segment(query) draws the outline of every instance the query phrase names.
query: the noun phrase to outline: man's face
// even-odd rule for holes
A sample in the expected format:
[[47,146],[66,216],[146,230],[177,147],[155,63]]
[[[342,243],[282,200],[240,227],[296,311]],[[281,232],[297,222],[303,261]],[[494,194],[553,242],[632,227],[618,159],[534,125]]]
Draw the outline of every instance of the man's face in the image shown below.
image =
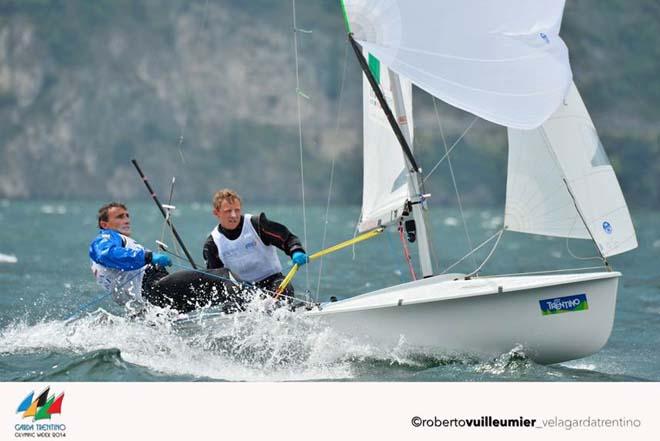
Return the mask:
[[100,221],[100,226],[104,229],[109,229],[117,231],[124,235],[129,236],[131,235],[131,229],[130,216],[127,210],[123,208],[119,207],[111,207],[108,211],[108,221]]
[[219,208],[214,208],[213,213],[218,219],[220,224],[224,229],[231,230],[235,229],[239,225],[241,216],[241,202],[235,199],[233,200],[223,200]]

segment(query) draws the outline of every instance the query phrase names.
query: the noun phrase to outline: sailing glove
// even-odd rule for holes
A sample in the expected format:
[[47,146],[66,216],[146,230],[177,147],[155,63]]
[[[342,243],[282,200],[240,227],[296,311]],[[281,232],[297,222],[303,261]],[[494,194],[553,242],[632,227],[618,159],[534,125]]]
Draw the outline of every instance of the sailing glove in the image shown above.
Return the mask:
[[155,265],[158,265],[163,267],[172,265],[172,262],[169,256],[165,254],[157,253],[153,253],[152,256],[151,263]]
[[292,257],[292,261],[293,263],[299,265],[297,266],[302,266],[309,262],[309,258],[308,257],[305,253],[300,251],[297,251],[293,253]]

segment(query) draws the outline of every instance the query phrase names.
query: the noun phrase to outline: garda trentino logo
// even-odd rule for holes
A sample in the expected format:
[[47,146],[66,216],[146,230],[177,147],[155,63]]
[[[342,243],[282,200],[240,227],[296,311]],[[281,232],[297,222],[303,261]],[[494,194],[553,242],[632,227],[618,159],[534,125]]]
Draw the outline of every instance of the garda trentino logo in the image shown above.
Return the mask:
[[577,311],[584,311],[589,309],[586,293],[549,299],[543,299],[539,301],[541,310],[544,316]]
[[40,393],[35,400],[34,395],[34,391],[29,394],[19,405],[15,413],[22,413],[22,418],[31,418],[35,421],[47,419],[51,419],[52,414],[61,414],[62,404],[64,396],[64,391],[55,397],[55,394],[49,397],[50,386]]

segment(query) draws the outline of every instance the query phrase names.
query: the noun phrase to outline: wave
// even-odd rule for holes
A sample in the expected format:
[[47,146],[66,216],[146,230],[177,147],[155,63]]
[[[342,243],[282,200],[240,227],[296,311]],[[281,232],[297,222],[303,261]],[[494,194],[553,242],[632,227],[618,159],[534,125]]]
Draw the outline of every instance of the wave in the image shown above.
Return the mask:
[[379,347],[362,342],[358,337],[337,334],[317,321],[284,308],[273,309],[271,299],[255,299],[244,313],[224,317],[222,326],[201,321],[194,329],[179,329],[171,311],[154,308],[138,320],[129,320],[101,309],[73,321],[45,320],[35,324],[15,322],[0,331],[0,361],[9,381],[187,381],[202,380],[225,381],[526,381],[628,381],[632,378],[598,372],[593,366],[540,366],[525,356],[524,348],[518,347],[492,360],[484,360],[472,354],[432,353],[408,346],[403,338],[396,347]]

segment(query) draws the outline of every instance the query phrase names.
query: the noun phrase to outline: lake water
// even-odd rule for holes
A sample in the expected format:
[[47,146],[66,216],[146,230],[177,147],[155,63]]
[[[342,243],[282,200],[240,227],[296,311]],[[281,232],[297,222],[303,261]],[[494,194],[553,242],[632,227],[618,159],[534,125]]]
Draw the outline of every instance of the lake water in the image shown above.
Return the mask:
[[[99,204],[87,202],[20,202],[0,201],[0,381],[364,381],[660,381],[660,273],[657,268],[660,251],[660,216],[654,212],[633,212],[640,247],[632,252],[611,258],[612,266],[622,273],[613,332],[608,343],[599,353],[583,359],[544,367],[526,358],[517,348],[489,361],[470,356],[409,352],[406,347],[374,348],[361,342],[357,336],[334,335],[327,330],[312,329],[292,319],[285,330],[279,321],[255,318],[247,328],[235,330],[239,340],[231,345],[218,344],[211,332],[186,334],[173,330],[168,322],[147,324],[122,318],[121,309],[105,298],[92,279],[86,248],[97,232],[95,215]],[[294,281],[298,294],[308,290],[311,297],[326,300],[333,295],[341,299],[411,279],[402,254],[398,232],[393,231],[304,267]],[[591,243],[505,233],[499,247],[481,274],[497,274],[599,265],[597,260],[578,260],[570,256],[594,256]],[[333,207],[326,223],[324,207],[307,207],[307,248],[310,253],[321,249],[326,225],[326,246],[352,238],[360,207]],[[469,248],[460,215],[453,209],[434,208],[431,214],[436,259],[441,270],[462,257]],[[184,204],[177,207],[174,222],[196,261],[201,262],[201,247],[215,220],[206,204]],[[129,206],[133,219],[133,237],[149,248],[156,248],[155,239],[174,245],[171,235],[163,231],[162,217],[152,203],[134,203]],[[493,209],[471,209],[465,214],[471,243],[476,246],[496,232],[502,223],[501,211]],[[270,218],[284,223],[303,239],[304,231],[300,206],[247,206],[247,212],[265,211]],[[473,259],[468,259],[452,271],[469,272],[485,257],[491,247],[487,246]],[[79,319],[67,324],[65,319],[82,310],[86,311]]]

